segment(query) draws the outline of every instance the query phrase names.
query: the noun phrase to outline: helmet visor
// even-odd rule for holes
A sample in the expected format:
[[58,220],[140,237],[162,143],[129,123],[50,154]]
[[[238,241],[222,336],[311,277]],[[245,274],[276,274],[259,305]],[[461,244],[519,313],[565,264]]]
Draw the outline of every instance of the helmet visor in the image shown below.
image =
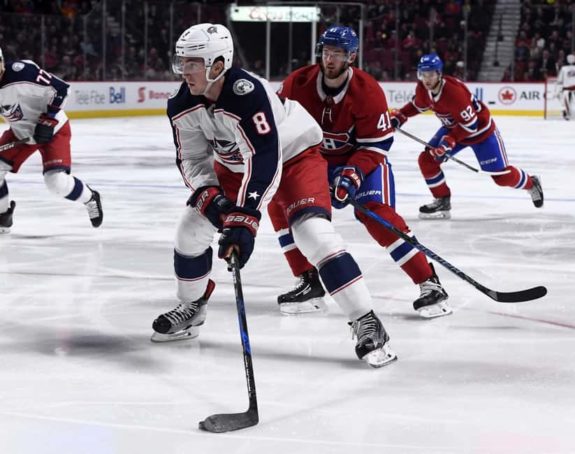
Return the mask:
[[178,56],[177,55],[173,57],[172,64],[172,69],[175,74],[196,74],[205,71],[206,67],[202,58],[194,58]]

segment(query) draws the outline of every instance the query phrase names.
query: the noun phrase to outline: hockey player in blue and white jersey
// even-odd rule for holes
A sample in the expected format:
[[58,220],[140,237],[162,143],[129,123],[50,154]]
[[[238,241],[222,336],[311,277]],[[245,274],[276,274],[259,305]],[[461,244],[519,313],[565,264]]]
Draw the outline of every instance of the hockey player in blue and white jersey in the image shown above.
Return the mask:
[[161,315],[154,321],[152,341],[161,342],[196,337],[206,317],[207,301],[215,286],[209,278],[212,265],[211,243],[215,232],[220,231],[218,256],[226,260],[232,250],[237,250],[241,267],[247,263],[253,250],[262,210],[269,204],[284,214],[296,244],[309,261],[316,266],[326,288],[349,319],[357,340],[355,349],[358,357],[374,367],[381,367],[397,359],[387,344],[389,337],[372,308],[372,301],[359,268],[332,227],[326,164],[318,151],[323,131],[299,103],[278,97],[267,81],[238,68],[232,68],[233,40],[227,28],[218,24],[198,24],[186,30],[177,41],[173,69],[185,79],[177,94],[168,101],[168,112],[177,153],[177,164],[191,195],[178,225],[175,243],[174,260],[179,305],[173,310]]
[[93,227],[99,227],[104,219],[99,193],[92,190],[79,179],[71,175],[71,153],[70,148],[71,130],[68,118],[62,108],[68,94],[69,85],[60,79],[45,71],[29,60],[5,61],[0,48],[0,113],[10,127],[0,137],[0,233],[7,233],[12,225],[15,202],[10,200],[6,176],[8,172],[17,173],[21,165],[38,149],[42,157],[44,181],[48,190],[58,196],[85,204]]

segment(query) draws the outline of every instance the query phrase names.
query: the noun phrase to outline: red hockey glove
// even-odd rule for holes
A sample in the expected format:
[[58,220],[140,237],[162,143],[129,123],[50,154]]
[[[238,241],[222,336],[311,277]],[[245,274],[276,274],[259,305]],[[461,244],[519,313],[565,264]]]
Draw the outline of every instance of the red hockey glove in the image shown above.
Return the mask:
[[54,129],[58,122],[57,120],[44,113],[40,117],[34,131],[33,138],[37,144],[44,144],[50,142],[54,134]]
[[363,181],[363,175],[362,171],[354,166],[343,166],[335,169],[333,182],[332,201],[332,206],[337,209],[344,208],[349,203],[350,199],[354,199],[356,193]]
[[456,144],[455,140],[451,137],[445,134],[441,140],[438,146],[433,148],[429,148],[429,153],[433,156],[436,161],[443,162],[448,158],[450,153]]
[[223,223],[223,231],[218,242],[219,246],[218,254],[219,258],[227,259],[233,249],[237,249],[240,268],[242,268],[248,261],[253,251],[261,214],[258,210],[241,207],[236,206],[226,217]]
[[408,119],[408,117],[402,113],[401,112],[400,110],[394,109],[391,112],[390,120],[391,126],[395,129],[400,128]]
[[219,230],[223,229],[223,220],[226,214],[230,212],[236,206],[228,198],[224,196],[219,186],[204,186],[197,189],[190,197],[187,202],[187,205],[194,207],[209,220],[211,224]]

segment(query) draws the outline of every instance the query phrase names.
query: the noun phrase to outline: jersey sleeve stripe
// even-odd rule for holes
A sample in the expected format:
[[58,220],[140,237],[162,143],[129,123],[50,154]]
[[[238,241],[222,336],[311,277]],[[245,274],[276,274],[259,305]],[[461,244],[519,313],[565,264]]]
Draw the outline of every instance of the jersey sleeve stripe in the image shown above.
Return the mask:
[[201,108],[202,108],[206,107],[202,104],[200,104],[188,109],[183,111],[172,117],[172,121],[174,121],[184,116],[189,113]]

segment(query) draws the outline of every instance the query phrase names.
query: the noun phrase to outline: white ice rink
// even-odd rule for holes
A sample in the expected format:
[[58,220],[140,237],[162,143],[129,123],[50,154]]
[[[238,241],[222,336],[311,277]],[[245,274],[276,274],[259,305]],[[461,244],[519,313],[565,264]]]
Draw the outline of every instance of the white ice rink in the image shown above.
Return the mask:
[[[213,413],[245,411],[247,395],[231,276],[216,258],[213,275],[217,284],[200,337],[193,341],[160,345],[149,342],[152,319],[176,305],[172,263],[174,227],[188,196],[178,171],[167,118],[73,120],[74,174],[101,192],[105,213],[104,226],[93,230],[83,207],[54,197],[44,189],[39,156],[32,157],[17,175],[7,175],[11,196],[17,203],[12,233],[0,236],[0,454],[43,454],[366,453],[575,453],[575,124],[527,118],[497,118],[511,163],[541,177],[545,194],[545,207],[536,210],[526,192],[497,187],[487,176],[475,174],[452,162],[444,166],[453,193],[452,221],[418,221],[417,207],[432,200],[416,165],[420,145],[398,135],[391,154],[398,197],[397,208],[417,235],[419,241],[487,287],[506,292],[544,284],[550,293],[541,300],[517,304],[496,303],[439,265],[435,266],[455,308],[453,316],[427,321],[418,318],[410,305],[420,292],[352,217],[351,208],[335,213],[335,223],[360,265],[400,361],[379,370],[357,360],[346,319],[332,302],[328,314],[289,318],[280,315],[274,298],[294,282],[267,220],[262,224],[253,257],[242,273],[261,420],[254,428],[226,434],[211,434],[198,431],[198,422]],[[439,125],[435,117],[423,116],[409,122],[405,129],[428,140]],[[457,156],[473,165],[478,165],[469,149]]]

